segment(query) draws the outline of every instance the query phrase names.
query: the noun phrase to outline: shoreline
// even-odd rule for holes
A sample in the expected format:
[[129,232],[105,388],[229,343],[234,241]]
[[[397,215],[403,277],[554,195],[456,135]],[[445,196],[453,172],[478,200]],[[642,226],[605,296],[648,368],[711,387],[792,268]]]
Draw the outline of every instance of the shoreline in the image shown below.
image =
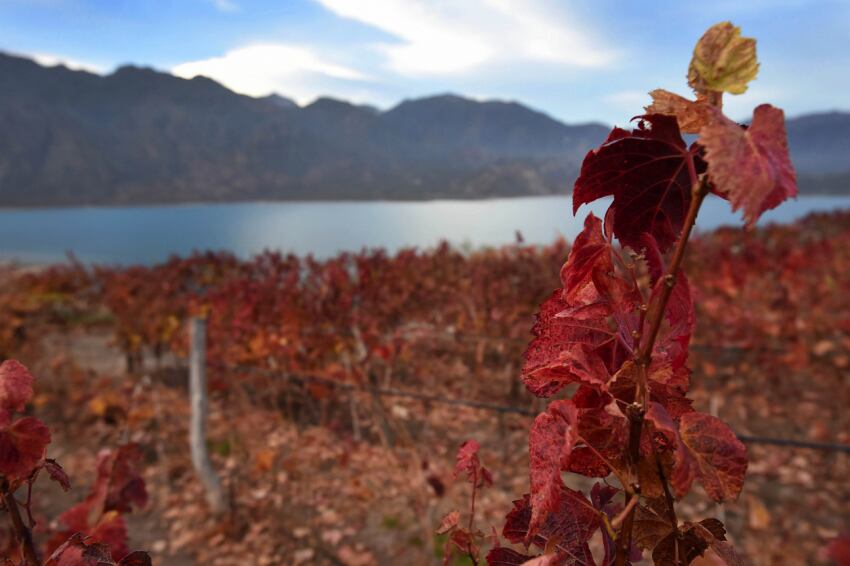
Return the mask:
[[[291,204],[295,205],[362,204],[393,204],[466,203],[521,200],[519,199],[570,198],[573,193],[551,193],[545,194],[502,195],[471,197],[438,196],[421,198],[402,199],[384,198],[341,198],[267,199],[223,200],[134,202],[132,203],[88,203],[70,204],[18,205],[0,204],[0,213],[9,212],[27,212],[83,210],[134,209],[153,209],[212,206],[279,205]],[[840,193],[818,192],[802,192],[796,198],[850,198],[850,191]]]

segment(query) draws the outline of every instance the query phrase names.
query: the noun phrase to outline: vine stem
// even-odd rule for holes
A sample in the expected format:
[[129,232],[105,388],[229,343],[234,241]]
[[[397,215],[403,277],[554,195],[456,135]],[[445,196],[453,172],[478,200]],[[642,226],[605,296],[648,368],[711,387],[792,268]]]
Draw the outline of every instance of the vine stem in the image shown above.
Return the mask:
[[656,459],[657,468],[657,472],[664,490],[666,505],[667,503],[668,519],[678,536],[674,541],[674,562],[675,566],[681,565],[679,539],[678,535],[680,532],[678,528],[678,519],[675,510],[675,502],[670,490],[660,459]]
[[[478,481],[478,471],[477,467],[473,467],[473,476],[470,509],[470,514],[468,526],[468,531],[471,538],[473,530],[475,515],[476,494]],[[473,564],[473,565],[477,566],[478,561],[472,549],[472,544],[471,539],[467,546],[467,553]]]
[[[635,358],[638,369],[638,381],[635,401],[627,413],[630,423],[627,460],[630,466],[632,482],[624,486],[626,506],[639,495],[640,489],[637,472],[637,465],[640,458],[640,440],[649,398],[647,371],[650,365],[654,345],[663,320],[665,311],[684,257],[686,246],[694,226],[701,205],[708,193],[707,179],[697,180],[693,168],[693,159],[689,155],[688,164],[693,182],[692,197],[684,223],[682,234],[676,245],[670,262],[665,273],[656,284],[662,285],[662,290],[647,319],[649,328]],[[625,566],[630,553],[635,510],[635,506],[626,514],[618,541],[615,566]]]
[[9,513],[16,534],[21,544],[26,566],[39,566],[39,561],[30,529],[25,525],[21,515],[18,503],[10,489],[9,483],[6,478],[0,478],[0,492],[2,492],[2,499]]

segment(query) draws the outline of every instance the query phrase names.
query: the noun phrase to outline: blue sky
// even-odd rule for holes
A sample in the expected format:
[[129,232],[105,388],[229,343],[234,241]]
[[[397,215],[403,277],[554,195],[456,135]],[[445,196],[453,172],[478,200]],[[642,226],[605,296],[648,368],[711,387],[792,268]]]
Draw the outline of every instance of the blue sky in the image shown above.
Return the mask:
[[768,101],[786,109],[788,115],[835,109],[850,110],[850,1],[760,0],[667,1],[593,0],[0,0],[0,50],[32,56],[47,64],[62,63],[103,73],[130,62],[184,75],[206,74],[238,92],[257,96],[277,92],[305,104],[322,94],[387,108],[404,99],[452,91],[475,98],[518,100],[568,122],[597,121],[624,124],[648,102],[647,91],[659,87],[687,94],[685,75],[693,44],[708,25],[729,19],[758,41],[761,75],[745,95],[728,98],[727,109],[734,118],[745,119],[756,104]]

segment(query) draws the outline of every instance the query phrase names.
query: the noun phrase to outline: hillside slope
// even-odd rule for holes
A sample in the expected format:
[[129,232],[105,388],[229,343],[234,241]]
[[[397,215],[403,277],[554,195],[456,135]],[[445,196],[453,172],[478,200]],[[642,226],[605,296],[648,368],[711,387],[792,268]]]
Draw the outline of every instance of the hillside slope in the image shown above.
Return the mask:
[[[252,98],[235,93],[203,77],[187,80],[145,68],[125,66],[106,77],[60,67],[43,67],[25,58],[0,54],[0,206],[173,203],[193,201],[470,198],[561,193],[568,192],[586,152],[604,139],[609,128],[601,124],[567,125],[515,102],[479,102],[449,94],[405,101],[385,112],[325,97],[303,108],[282,97]],[[850,121],[850,114],[832,113],[789,120],[792,150],[806,190],[845,192],[850,185],[850,129],[834,125]]]

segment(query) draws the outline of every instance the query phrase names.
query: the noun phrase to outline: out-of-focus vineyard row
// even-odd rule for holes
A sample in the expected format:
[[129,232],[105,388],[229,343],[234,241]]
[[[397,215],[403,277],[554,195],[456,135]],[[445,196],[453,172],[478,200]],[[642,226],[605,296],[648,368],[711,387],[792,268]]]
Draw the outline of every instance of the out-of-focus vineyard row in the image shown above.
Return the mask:
[[[527,417],[431,405],[408,399],[376,399],[358,389],[372,386],[531,408],[518,376],[536,308],[559,285],[558,272],[570,249],[566,241],[543,247],[517,245],[465,252],[443,244],[432,250],[370,251],[320,260],[268,253],[244,261],[225,253],[198,254],[148,267],[85,266],[75,262],[49,267],[5,266],[0,291],[0,358],[17,357],[37,367],[44,379],[33,409],[50,424],[60,422],[68,434],[55,438],[51,453],[85,482],[89,459],[74,456],[129,437],[143,448],[152,503],[149,516],[130,528],[133,546],[153,550],[155,563],[181,565],[180,553],[209,564],[242,564],[247,551],[258,564],[329,564],[434,563],[434,529],[441,516],[466,498],[462,485],[453,486],[450,472],[458,442],[473,437],[482,443],[482,457],[495,474],[496,487],[481,494],[479,526],[500,525],[514,495],[527,489]],[[718,412],[738,433],[850,444],[850,212],[811,216],[795,224],[762,227],[749,232],[730,227],[695,237],[686,264],[697,307],[692,397],[700,410]],[[751,445],[750,469],[742,500],[726,507],[730,536],[754,564],[816,563],[825,544],[849,526],[848,456],[787,448]],[[225,527],[210,517],[187,456],[188,403],[185,392],[186,321],[191,315],[207,317],[209,368],[212,388],[209,441],[214,461],[236,510]],[[683,517],[706,515],[700,503],[684,502]],[[322,382],[277,379],[284,374],[319,376]],[[103,352],[106,336],[122,354]],[[334,380],[358,386],[357,391],[333,387]],[[122,368],[96,369],[111,358]],[[154,379],[127,379],[127,373]]]
[[[0,298],[0,356],[6,358],[34,344],[31,339],[52,329],[107,328],[125,355],[131,373],[146,354],[158,360],[169,353],[184,358],[187,354],[186,320],[193,315],[208,318],[208,359],[219,366],[247,365],[330,377],[345,381],[362,381],[369,370],[391,366],[402,375],[429,366],[436,350],[450,353],[457,344],[464,352],[473,343],[473,370],[486,365],[517,365],[528,340],[535,309],[558,285],[558,271],[568,253],[568,244],[562,240],[543,247],[519,244],[467,253],[444,244],[430,250],[405,249],[393,255],[380,250],[346,253],[324,261],[270,252],[243,261],[226,252],[198,253],[152,266],[113,267],[84,265],[75,261],[43,268],[6,267]],[[850,213],[813,215],[793,225],[773,225],[749,233],[733,227],[698,236],[685,267],[697,294],[698,323],[697,346],[722,349],[781,349],[778,360],[784,365],[805,366],[812,355],[836,353],[839,366],[848,364],[843,353],[850,328]]]

